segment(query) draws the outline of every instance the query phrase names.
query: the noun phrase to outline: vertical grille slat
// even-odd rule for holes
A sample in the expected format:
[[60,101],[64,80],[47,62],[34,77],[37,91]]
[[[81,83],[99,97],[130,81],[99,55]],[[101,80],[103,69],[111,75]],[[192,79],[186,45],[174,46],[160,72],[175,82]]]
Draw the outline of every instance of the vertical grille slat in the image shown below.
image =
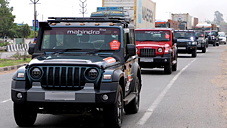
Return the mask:
[[146,49],[140,49],[140,56],[143,57],[155,57],[155,54],[156,50],[154,49],[144,48]]
[[55,72],[56,74],[55,69],[57,67],[53,67],[53,73],[52,71],[53,75],[52,73],[53,79],[53,87],[55,87]]
[[48,78],[49,71],[49,67],[47,67],[46,74],[46,85],[50,84],[48,83],[49,79],[48,80],[49,76]]
[[66,66],[41,66],[44,73],[44,74],[41,80],[41,86],[46,89],[81,89],[84,87],[85,83],[85,79],[83,75],[86,69],[85,67]]
[[73,67],[72,70],[72,87],[75,87],[75,67]]

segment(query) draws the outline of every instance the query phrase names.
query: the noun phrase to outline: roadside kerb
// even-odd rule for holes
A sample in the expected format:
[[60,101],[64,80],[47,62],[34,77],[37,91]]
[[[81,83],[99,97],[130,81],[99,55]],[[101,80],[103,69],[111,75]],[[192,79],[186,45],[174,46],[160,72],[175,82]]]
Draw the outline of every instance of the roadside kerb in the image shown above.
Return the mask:
[[14,70],[26,65],[27,64],[18,64],[20,65],[8,66],[4,67],[0,67],[0,72],[9,71]]

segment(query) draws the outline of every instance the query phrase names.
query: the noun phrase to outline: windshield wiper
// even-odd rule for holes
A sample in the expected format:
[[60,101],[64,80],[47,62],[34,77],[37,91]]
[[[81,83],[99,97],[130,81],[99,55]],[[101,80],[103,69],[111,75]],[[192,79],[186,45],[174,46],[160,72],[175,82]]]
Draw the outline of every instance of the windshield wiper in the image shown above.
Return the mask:
[[109,50],[105,49],[107,50],[94,50],[86,53],[89,54],[95,54],[99,52],[107,52],[112,51],[114,50]]
[[[81,49],[61,49],[63,50],[58,50],[54,52],[51,52],[48,54],[53,55],[58,54],[62,54],[68,51],[75,50],[83,50]],[[45,55],[47,55],[47,52],[44,52]]]

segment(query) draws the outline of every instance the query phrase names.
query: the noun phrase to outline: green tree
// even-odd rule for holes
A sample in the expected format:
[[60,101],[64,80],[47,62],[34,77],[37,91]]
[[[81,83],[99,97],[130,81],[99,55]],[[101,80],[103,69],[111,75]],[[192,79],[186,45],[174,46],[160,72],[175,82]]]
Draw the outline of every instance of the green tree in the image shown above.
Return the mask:
[[31,33],[31,32],[30,28],[28,24],[21,24],[23,25],[19,26],[18,25],[17,32],[18,37],[23,38],[27,38]]
[[224,22],[223,15],[223,14],[218,11],[215,11],[214,18],[214,23],[219,25]]
[[0,35],[1,37],[5,37],[12,34],[11,31],[12,33],[12,29],[14,25],[14,20],[15,16],[13,14],[12,16],[13,7],[9,7],[9,2],[6,0],[0,0]]

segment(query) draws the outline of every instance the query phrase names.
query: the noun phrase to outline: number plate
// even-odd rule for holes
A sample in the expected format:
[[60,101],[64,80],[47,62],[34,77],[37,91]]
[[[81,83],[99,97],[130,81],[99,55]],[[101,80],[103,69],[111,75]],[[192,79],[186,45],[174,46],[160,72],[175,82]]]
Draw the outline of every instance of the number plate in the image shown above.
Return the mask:
[[45,92],[45,100],[75,100],[75,93],[71,92]]
[[153,58],[140,58],[140,62],[153,62]]
[[176,49],[184,49],[185,51],[186,47],[179,47]]

